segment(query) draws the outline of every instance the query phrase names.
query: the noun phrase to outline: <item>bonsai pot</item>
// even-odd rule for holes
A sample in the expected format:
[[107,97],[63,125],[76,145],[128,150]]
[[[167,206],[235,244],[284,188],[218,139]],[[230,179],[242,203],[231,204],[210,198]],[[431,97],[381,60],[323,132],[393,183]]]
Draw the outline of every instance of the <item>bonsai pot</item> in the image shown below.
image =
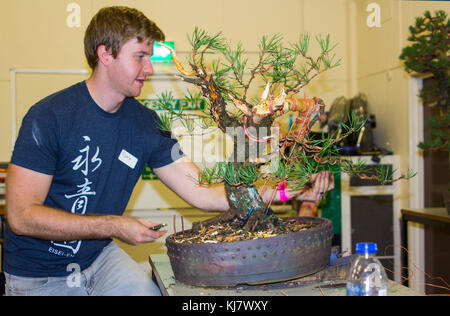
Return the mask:
[[[257,284],[278,282],[300,277],[315,273],[323,269],[328,265],[331,252],[332,230],[332,223],[329,219],[310,217],[298,217],[294,219],[299,223],[312,223],[318,226],[297,232],[261,239],[232,242],[195,244],[177,242],[172,234],[166,240],[166,244],[170,261],[176,280],[192,285],[201,286],[234,286],[240,284]],[[182,238],[179,232],[175,238]]]

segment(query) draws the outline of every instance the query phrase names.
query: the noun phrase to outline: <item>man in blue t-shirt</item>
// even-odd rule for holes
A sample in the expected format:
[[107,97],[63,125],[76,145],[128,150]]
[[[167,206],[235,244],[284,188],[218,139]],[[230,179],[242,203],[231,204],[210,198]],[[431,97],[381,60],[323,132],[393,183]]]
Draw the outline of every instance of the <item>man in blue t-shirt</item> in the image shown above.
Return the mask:
[[[188,203],[202,210],[225,211],[229,209],[223,186],[199,187],[190,177],[197,178],[200,169],[180,152],[178,144],[169,134],[157,129],[157,115],[133,99],[140,95],[143,84],[153,70],[150,60],[154,41],[164,41],[164,33],[137,9],[116,6],[101,9],[92,19],[85,33],[85,53],[93,74],[88,79],[49,96],[31,107],[23,120],[9,168],[7,187],[8,226],[6,230],[4,266],[8,295],[159,295],[160,291],[146,273],[110,239],[115,238],[134,245],[151,242],[159,238],[164,233],[150,230],[156,224],[144,219],[122,215],[134,188],[146,164],[153,170],[160,180]],[[328,184],[325,179],[314,189],[318,192],[327,190]]]

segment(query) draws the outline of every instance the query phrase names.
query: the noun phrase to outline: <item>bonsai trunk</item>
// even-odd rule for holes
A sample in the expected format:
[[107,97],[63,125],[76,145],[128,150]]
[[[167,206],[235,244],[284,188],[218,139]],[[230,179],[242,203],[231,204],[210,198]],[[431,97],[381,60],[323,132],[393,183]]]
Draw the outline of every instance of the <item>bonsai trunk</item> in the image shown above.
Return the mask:
[[[264,202],[257,189],[254,185],[247,185],[243,184],[237,185],[231,185],[225,182],[225,189],[228,202],[230,206],[230,210],[211,219],[201,222],[197,222],[193,224],[193,230],[200,229],[204,226],[208,226],[216,224],[220,222],[234,221],[235,224],[245,231],[260,231],[270,229],[274,229],[279,223],[278,219]],[[234,164],[234,170],[237,170],[245,164],[250,164],[250,157],[256,153],[251,152],[255,144],[250,142],[248,138],[244,134],[243,130],[239,128],[233,130],[234,134],[232,135],[234,144],[234,149],[230,160],[235,162],[228,162]],[[259,136],[258,129],[262,125],[269,126],[273,123],[273,119],[262,120],[261,125],[254,125],[257,138]],[[239,144],[239,138],[241,141],[245,139],[244,143]],[[259,151],[257,155],[263,155]]]
[[232,186],[225,184],[226,195],[230,206],[230,210],[215,217],[201,222],[197,222],[193,223],[193,230],[199,230],[203,227],[231,221],[245,231],[261,231],[269,229],[274,229],[279,222],[278,218],[273,213],[270,209],[265,207],[265,204],[260,197],[256,187],[252,186]]

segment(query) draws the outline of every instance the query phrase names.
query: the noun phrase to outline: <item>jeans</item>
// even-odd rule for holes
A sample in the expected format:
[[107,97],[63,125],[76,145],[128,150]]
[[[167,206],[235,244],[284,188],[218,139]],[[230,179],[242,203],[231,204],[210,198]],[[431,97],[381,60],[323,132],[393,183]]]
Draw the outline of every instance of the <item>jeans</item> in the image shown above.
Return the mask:
[[118,296],[160,296],[161,293],[159,289],[146,272],[115,243],[111,242],[102,252],[92,265],[78,274],[75,269],[73,273],[66,277],[56,277],[34,278],[16,276],[5,273],[6,281],[6,295],[9,296]]

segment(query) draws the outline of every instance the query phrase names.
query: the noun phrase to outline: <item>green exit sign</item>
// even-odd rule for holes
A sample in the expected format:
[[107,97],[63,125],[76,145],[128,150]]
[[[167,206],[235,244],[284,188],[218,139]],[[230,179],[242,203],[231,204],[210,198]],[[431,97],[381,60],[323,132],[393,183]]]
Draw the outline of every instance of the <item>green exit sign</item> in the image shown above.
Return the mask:
[[[172,56],[171,51],[167,48],[155,42],[153,48],[153,54],[151,57],[151,61],[170,61],[172,60]],[[165,42],[161,42],[163,43],[168,46],[169,46],[174,49],[175,47],[174,42],[172,41],[167,41]]]
[[[185,99],[174,99],[171,103],[171,107],[172,109],[177,111],[182,110],[188,110],[192,111],[197,110],[201,111],[206,109],[207,105],[206,101],[204,99],[200,99],[200,100],[196,102],[192,102]],[[158,111],[165,110],[165,109],[159,106],[159,100],[157,99],[147,99],[141,98],[137,100],[146,107],[153,110]]]

